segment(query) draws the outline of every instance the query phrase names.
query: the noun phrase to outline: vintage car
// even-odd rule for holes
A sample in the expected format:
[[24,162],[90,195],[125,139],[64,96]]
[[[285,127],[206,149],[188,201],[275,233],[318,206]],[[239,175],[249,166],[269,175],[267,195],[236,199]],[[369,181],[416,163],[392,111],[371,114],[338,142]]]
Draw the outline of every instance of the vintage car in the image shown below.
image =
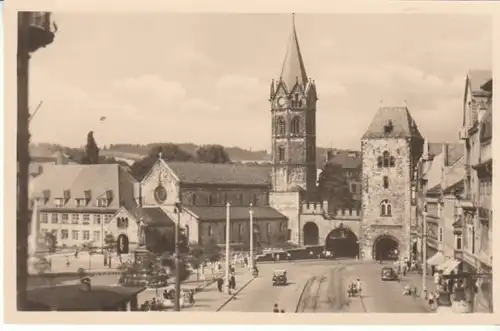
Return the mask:
[[393,268],[389,267],[383,267],[381,271],[381,280],[384,281],[388,281],[397,280],[398,278],[396,271]]
[[273,286],[280,285],[286,285],[287,283],[287,271],[285,270],[277,270],[275,271],[274,271],[272,280]]

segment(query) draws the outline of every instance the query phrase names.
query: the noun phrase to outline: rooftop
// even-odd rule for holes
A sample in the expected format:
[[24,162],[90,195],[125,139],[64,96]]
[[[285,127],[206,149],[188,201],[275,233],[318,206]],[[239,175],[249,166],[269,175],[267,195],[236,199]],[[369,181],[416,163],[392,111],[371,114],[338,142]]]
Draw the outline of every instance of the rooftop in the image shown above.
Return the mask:
[[174,221],[170,217],[162,208],[158,207],[144,207],[142,208],[137,208],[134,216],[138,219],[142,218],[147,225],[153,227],[174,227],[175,225]]
[[362,139],[372,139],[395,138],[410,138],[410,137],[423,139],[414,120],[407,107],[380,107],[378,110]]
[[471,90],[473,94],[479,93],[483,93],[488,92],[487,90],[483,89],[483,86],[489,82],[492,78],[492,71],[490,70],[480,70],[474,69],[476,70],[470,70],[467,75],[467,80],[470,85]]
[[[111,191],[111,198],[108,202],[107,209],[118,209],[122,203],[128,207],[135,207],[135,202],[132,195],[122,194],[121,190],[126,188],[123,184],[128,182],[132,185],[135,180],[131,176],[127,171],[117,164],[100,164],[90,165],[71,164],[67,165],[45,165],[41,174],[30,181],[30,198],[43,197],[47,200],[45,204],[39,207],[46,209],[49,208],[76,208],[75,204],[68,201],[78,198],[86,198],[86,191],[89,191],[89,200],[91,200],[86,206],[77,208],[96,208],[97,198],[106,198]],[[67,198],[67,205],[60,207],[56,207],[54,198]],[[64,192],[69,192],[69,198]]]
[[288,44],[287,49],[284,60],[280,77],[286,85],[288,92],[291,92],[297,82],[304,87],[305,87],[308,81],[302,56],[299,45],[297,34],[295,27],[295,21],[293,17],[292,30]]
[[96,311],[108,309],[112,309],[125,302],[129,301],[136,295],[144,290],[145,288],[112,286],[104,286],[92,285],[90,290],[83,290],[80,284],[74,285],[62,285],[46,287],[41,287],[28,290],[28,300],[41,309],[44,305],[48,310],[71,311]]
[[233,185],[256,186],[264,186],[268,187],[270,184],[270,175],[272,167],[268,165],[223,164],[202,163],[188,162],[168,162],[167,165],[179,179],[182,184],[209,185]]

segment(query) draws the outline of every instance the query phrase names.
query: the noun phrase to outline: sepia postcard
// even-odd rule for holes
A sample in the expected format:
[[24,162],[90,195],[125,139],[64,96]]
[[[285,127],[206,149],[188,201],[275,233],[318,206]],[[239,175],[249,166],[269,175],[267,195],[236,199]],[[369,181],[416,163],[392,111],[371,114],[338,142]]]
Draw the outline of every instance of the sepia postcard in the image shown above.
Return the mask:
[[162,2],[20,1],[6,6],[5,223],[5,314],[7,322],[30,323],[110,324],[118,322],[108,312],[120,312],[120,324],[208,323],[335,324],[384,323],[490,323],[494,322],[493,231],[493,87],[496,9],[487,3],[375,2],[364,4],[272,2]]

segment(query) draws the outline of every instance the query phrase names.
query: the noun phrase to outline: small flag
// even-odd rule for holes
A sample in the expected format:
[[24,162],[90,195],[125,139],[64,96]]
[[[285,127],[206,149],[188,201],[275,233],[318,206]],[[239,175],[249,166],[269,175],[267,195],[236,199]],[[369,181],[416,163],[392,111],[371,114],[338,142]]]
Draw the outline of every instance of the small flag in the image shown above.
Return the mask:
[[102,121],[106,120],[106,117],[105,116],[101,116],[100,119],[100,121]]

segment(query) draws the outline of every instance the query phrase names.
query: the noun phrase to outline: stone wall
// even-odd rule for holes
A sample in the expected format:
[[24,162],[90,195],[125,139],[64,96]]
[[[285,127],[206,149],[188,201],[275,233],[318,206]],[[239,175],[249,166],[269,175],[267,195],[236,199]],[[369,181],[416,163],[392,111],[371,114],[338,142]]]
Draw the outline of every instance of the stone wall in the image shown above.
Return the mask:
[[274,208],[284,215],[288,218],[288,229],[290,233],[290,237],[289,240],[297,244],[301,243],[301,228],[299,222],[299,218],[301,199],[301,192],[270,192],[269,197],[269,202],[270,206]]
[[[364,259],[372,259],[374,244],[378,237],[384,235],[398,240],[400,256],[408,256],[410,249],[411,196],[411,157],[410,142],[405,139],[373,139],[362,141],[362,171],[363,175],[362,204],[362,253]],[[384,151],[388,151],[395,160],[395,166],[387,168],[378,168],[378,157],[382,155]],[[384,199],[391,203],[392,216],[388,217],[381,216],[381,203]],[[384,176],[388,177],[389,188],[384,188]]]

